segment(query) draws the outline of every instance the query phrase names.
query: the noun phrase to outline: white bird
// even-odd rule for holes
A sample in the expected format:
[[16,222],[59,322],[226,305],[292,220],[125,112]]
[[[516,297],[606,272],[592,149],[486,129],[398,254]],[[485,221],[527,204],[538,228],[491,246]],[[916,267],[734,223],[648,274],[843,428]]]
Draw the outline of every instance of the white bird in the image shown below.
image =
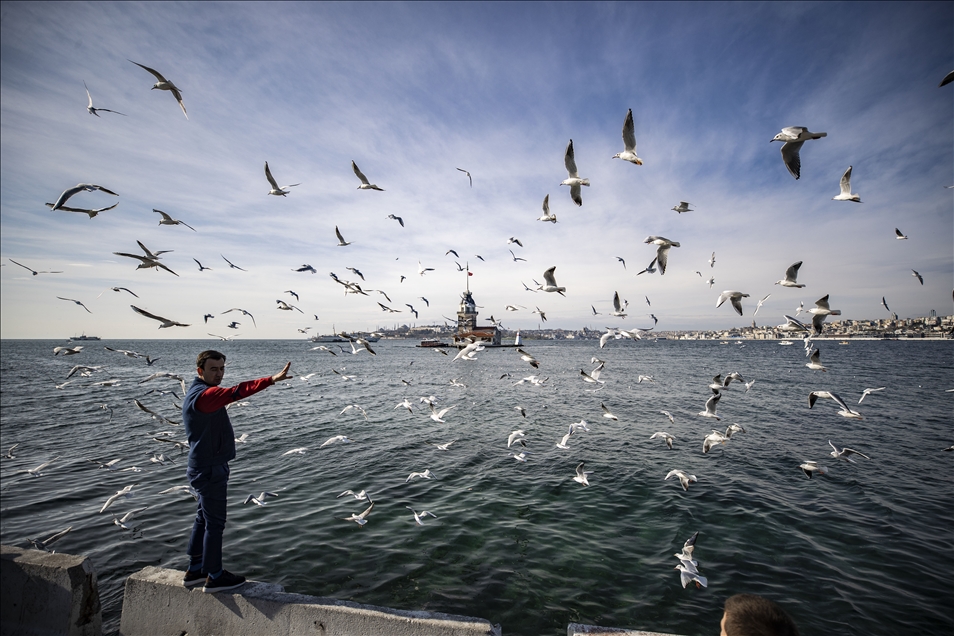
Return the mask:
[[659,431],[654,433],[649,439],[653,439],[660,438],[664,439],[669,449],[672,449],[672,443],[675,438],[667,432],[663,431]]
[[415,521],[418,525],[422,526],[424,525],[423,518],[429,516],[434,518],[438,518],[436,515],[428,511],[415,512],[410,506],[406,506],[407,509],[411,511],[414,517]]
[[605,381],[599,379],[599,378],[604,367],[604,363],[601,362],[594,370],[588,373],[581,369],[580,373],[583,380],[588,383],[594,383],[605,384]]
[[714,277],[710,277],[706,282],[707,283],[709,288],[711,289],[714,285],[715,282]]
[[585,462],[580,462],[577,466],[575,472],[576,473],[573,479],[576,482],[581,484],[585,486],[589,486],[588,475],[593,473],[584,471]]
[[352,159],[352,167],[355,174],[361,182],[361,185],[356,189],[370,190],[385,191],[376,185],[370,183],[366,176],[364,175]]
[[851,193],[851,188],[850,181],[852,170],[852,166],[849,166],[841,178],[840,183],[840,192],[837,196],[833,197],[833,200],[840,201],[845,201],[860,202],[860,195]]
[[727,439],[731,438],[733,434],[740,433],[746,433],[745,428],[738,424],[734,423],[726,428],[725,436]]
[[449,442],[444,443],[440,444],[436,444],[432,443],[431,445],[435,446],[439,450],[444,451],[448,451],[450,446],[458,440],[456,439]]
[[570,449],[567,443],[572,434],[573,433],[568,433],[564,435],[560,441],[556,443],[556,447],[563,449]]
[[[113,209],[119,205],[116,203],[111,206],[99,208],[91,209],[78,208],[63,206],[58,208],[59,211],[79,213],[87,214],[91,219],[96,216],[101,212],[108,211]],[[55,204],[49,203],[44,203],[48,207],[53,208]],[[40,273],[63,273],[61,272],[37,272]]]
[[484,348],[479,341],[475,341],[468,344],[460,350],[453,360],[456,361],[457,359],[473,357],[478,352],[483,350]]
[[845,447],[840,449],[837,447],[829,440],[829,444],[833,449],[830,454],[834,458],[839,459],[843,459],[850,463],[854,463],[854,461],[851,457],[851,455],[857,455],[866,459],[871,459],[868,456],[858,451]]
[[182,327],[187,327],[191,325],[177,322],[148,312],[133,305],[129,305],[136,313],[160,322],[159,329],[177,326]]
[[624,310],[625,310],[625,306],[621,305],[620,298],[618,292],[614,292],[613,304],[614,306],[614,311],[609,314],[616,317],[625,318],[627,315]]
[[510,456],[514,458],[517,461],[526,462],[530,453],[527,451],[523,451],[519,453],[510,453]]
[[744,293],[732,290],[725,290],[720,295],[717,301],[716,308],[720,307],[726,300],[730,300],[731,305],[739,315],[743,315],[743,312],[740,298],[749,297],[749,294]]
[[827,133],[811,133],[806,127],[785,127],[770,141],[782,141],[781,154],[785,165],[788,170],[797,181],[800,177],[800,150],[804,142],[808,140],[817,139],[827,136]]
[[[47,461],[32,469],[24,471],[35,477],[41,476],[46,468],[59,459],[59,455],[51,460]],[[11,447],[11,452],[13,450]]]
[[648,266],[644,269],[636,274],[637,276],[646,273],[652,274],[656,272],[657,258],[654,258]]
[[301,184],[300,183],[287,185],[283,186],[279,186],[270,171],[267,161],[266,160],[264,169],[266,178],[270,184],[271,188],[268,194],[285,197],[290,191],[287,189]]
[[767,295],[758,301],[757,306],[754,312],[753,311],[753,316],[757,315],[758,312],[761,307],[765,302],[771,295],[772,294],[767,294]]
[[249,438],[250,437],[248,433],[244,433],[239,437],[235,437],[234,439],[235,443],[240,443],[242,444],[246,443]]
[[68,347],[64,347],[60,346],[54,348],[54,355],[56,356],[62,353],[63,355],[68,356],[72,355],[79,354],[84,347],[82,346]]
[[367,521],[367,517],[373,508],[374,502],[372,502],[369,507],[359,514],[353,514],[347,518],[343,518],[343,520],[354,521],[360,526],[366,525]]
[[746,392],[754,385],[756,381],[754,380],[752,380],[752,381],[744,383],[744,385],[746,388]]
[[88,97],[88,103],[87,110],[89,114],[99,117],[98,112],[110,112],[115,114],[119,114],[125,116],[124,114],[117,111],[112,110],[103,108],[97,108],[93,107],[93,101],[87,85],[84,79],[84,86],[86,90]]
[[582,199],[580,186],[590,186],[589,179],[579,177],[575,157],[572,138],[570,139],[565,154],[565,166],[568,173],[568,178],[559,184],[570,186],[570,194],[571,198],[578,206],[582,206]]
[[802,261],[798,261],[790,266],[786,271],[784,278],[775,282],[775,285],[780,285],[784,287],[801,288],[806,286],[803,284],[799,284],[796,282],[798,271],[802,264]]
[[552,266],[544,272],[543,276],[544,278],[544,284],[537,287],[537,289],[547,292],[555,292],[563,296],[566,289],[565,287],[559,287],[555,280],[555,270],[556,266]]
[[666,475],[665,480],[668,480],[669,478],[674,476],[678,478],[685,491],[687,491],[690,483],[698,482],[696,476],[688,474],[681,470],[677,469],[673,469]]
[[[98,190],[114,196],[119,196],[118,194],[102,186],[94,184],[81,183],[63,191],[56,201],[50,207],[54,210],[65,209],[63,206],[71,197],[80,192],[92,192]],[[91,217],[96,215],[90,214]]]
[[702,587],[707,587],[707,578],[703,576],[696,571],[694,572],[683,563],[681,563],[673,569],[680,570],[680,579],[681,583],[684,588],[692,581],[696,581],[697,588]]
[[157,209],[153,209],[153,212],[160,214],[162,218],[159,223],[159,225],[183,225],[191,230],[196,231],[195,229],[183,221],[174,219],[168,214],[162,211]]
[[360,501],[364,501],[369,499],[369,497],[365,490],[363,489],[356,493],[352,490],[348,489],[339,494],[336,498],[340,498],[347,495],[353,496],[356,500]]
[[858,413],[849,408],[842,398],[833,392],[820,390],[818,391],[814,391],[809,394],[809,408],[811,409],[818,398],[826,398],[831,399],[837,403],[842,409],[837,413],[847,418],[858,419],[862,419],[862,416]]
[[704,438],[703,449],[703,453],[706,454],[710,451],[713,446],[726,443],[729,439],[726,435],[719,431],[713,429],[711,433]]
[[422,265],[420,259],[419,262],[418,272],[420,276],[424,276],[426,272],[431,271],[435,271],[434,268],[425,267]]
[[917,271],[912,269],[912,276],[913,276],[918,279],[918,280],[923,287],[924,281],[922,275],[920,275]]
[[387,218],[389,219],[398,221],[401,226],[401,227],[405,227],[405,225],[402,217],[397,216],[393,214],[389,214]]
[[882,387],[878,388],[868,388],[864,389],[861,397],[858,402],[859,404],[864,400],[866,396],[875,392],[882,391],[886,389],[886,387]]
[[31,272],[34,277],[40,274],[51,273],[63,273],[63,271],[38,271],[24,265],[12,259],[7,259],[15,264]]
[[406,396],[403,401],[397,404],[394,408],[395,409],[403,407],[407,409],[409,413],[413,413],[412,405]]
[[686,212],[693,211],[690,207],[692,204],[684,201],[680,201],[679,204],[670,209],[674,210],[672,211],[677,211],[677,213],[682,213]]
[[354,440],[349,439],[346,435],[337,435],[328,439],[318,447],[321,448],[338,443],[352,443]]
[[825,466],[817,466],[817,462],[813,461],[807,461],[799,465],[799,467],[810,480],[816,472],[822,475],[827,474],[828,470]]
[[84,308],[88,313],[92,313],[85,305],[84,303],[78,300],[66,298],[61,297],[57,296],[58,299],[71,302]]
[[515,442],[519,442],[524,446],[526,445],[522,438],[526,436],[525,430],[515,430],[509,434],[507,442],[507,447],[510,448]]
[[[616,154],[611,158],[618,158],[636,165],[643,165],[642,161],[637,155],[634,122],[632,113],[632,109],[629,109],[625,118],[622,130],[622,137],[624,144],[624,151]],[[575,177],[575,174],[570,175]]]
[[714,265],[716,261],[716,256],[715,252],[711,252],[713,253],[708,261],[709,266],[710,264],[710,268],[714,268]]
[[674,417],[669,411],[663,410],[659,413],[666,415],[671,423],[674,423]]
[[721,398],[721,393],[715,392],[707,401],[705,405],[705,410],[698,413],[700,416],[721,420],[716,411],[718,402]]
[[405,483],[407,483],[416,478],[431,479],[435,476],[433,474],[428,468],[423,472],[414,472],[410,473]]
[[345,241],[337,225],[335,228],[335,233],[338,240],[337,246],[346,246],[352,243]]
[[460,168],[456,168],[456,170],[460,171],[464,173],[465,173],[469,180],[470,187],[472,187],[472,177],[470,172],[466,170]]
[[282,456],[299,455],[303,455],[308,451],[307,447],[299,447],[290,450],[283,453]]
[[134,516],[148,509],[148,505],[140,508],[134,509],[127,512],[121,517],[114,517],[114,524],[125,530],[129,530],[133,529],[126,525]]
[[556,215],[550,212],[548,198],[549,200],[549,196],[547,193],[543,201],[542,207],[543,211],[543,215],[537,219],[539,221],[555,223],[558,221]]
[[259,506],[263,506],[267,505],[266,501],[267,497],[278,497],[278,495],[274,493],[263,491],[256,497],[250,493],[243,502],[243,505],[247,504],[251,502]]
[[107,499],[99,512],[102,513],[109,507],[118,500],[134,496],[133,488],[139,486],[139,484],[135,484],[131,485],[128,485],[118,491]]
[[895,230],[897,240],[906,240],[909,238],[901,232],[897,227]]
[[827,372],[827,368],[820,363],[820,350],[816,348],[811,354],[810,358],[810,362],[805,365],[805,366],[814,371],[820,371]]
[[167,80],[157,71],[153,69],[129,60],[131,62],[149,72],[158,80],[152,87],[153,91],[155,89],[166,90],[171,92],[177,101],[182,111],[188,120],[188,116],[181,95],[180,90],[171,82]]
[[668,239],[664,237],[656,236],[648,236],[643,243],[657,245],[656,261],[661,275],[664,275],[668,264],[668,255],[671,247],[680,247],[680,243]]
[[613,414],[605,405],[602,401],[601,403],[602,417],[615,421],[618,421],[618,417]]
[[165,494],[180,493],[187,494],[191,495],[194,499],[198,500],[198,492],[190,485],[179,485],[164,490],[159,492],[158,494]]
[[571,423],[569,426],[568,432],[572,434],[579,432],[590,432],[587,421],[581,418],[581,421],[576,423]]

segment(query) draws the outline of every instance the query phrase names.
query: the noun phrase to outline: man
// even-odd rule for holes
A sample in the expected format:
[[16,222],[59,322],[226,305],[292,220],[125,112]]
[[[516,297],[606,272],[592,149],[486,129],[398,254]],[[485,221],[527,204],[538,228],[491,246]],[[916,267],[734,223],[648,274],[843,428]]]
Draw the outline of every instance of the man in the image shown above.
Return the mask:
[[188,460],[187,479],[198,494],[197,514],[188,547],[190,563],[182,583],[188,587],[204,583],[203,592],[212,593],[234,589],[244,584],[246,578],[230,573],[222,567],[222,538],[226,519],[227,487],[230,472],[228,464],[236,455],[233,429],[225,405],[245,398],[289,377],[290,362],[277,374],[242,383],[230,388],[219,388],[224,376],[226,356],[216,351],[208,350],[199,354],[196,361],[197,376],[184,397],[182,406],[183,420],[190,447]]
[[753,594],[737,594],[725,600],[724,613],[721,623],[721,636],[799,636],[799,630],[792,619],[781,606],[770,600]]

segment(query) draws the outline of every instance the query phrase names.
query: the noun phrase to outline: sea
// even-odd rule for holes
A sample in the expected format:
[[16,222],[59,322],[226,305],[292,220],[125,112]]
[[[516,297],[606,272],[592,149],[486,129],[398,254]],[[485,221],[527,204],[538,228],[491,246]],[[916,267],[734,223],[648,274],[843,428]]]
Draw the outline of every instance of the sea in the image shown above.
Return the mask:
[[[512,348],[486,349],[465,362],[401,339],[372,343],[375,354],[314,350],[308,341],[88,341],[77,356],[53,356],[58,340],[5,340],[0,343],[0,435],[4,457],[0,466],[0,541],[21,547],[71,526],[73,530],[50,548],[89,557],[98,578],[106,634],[118,631],[125,578],[147,566],[186,569],[185,550],[196,507],[191,495],[159,492],[186,483],[186,455],[157,437],[184,439],[183,427],[157,421],[133,402],[180,422],[180,384],[167,378],[141,382],[156,371],[179,374],[190,384],[198,351],[212,347],[228,356],[224,386],[277,373],[288,360],[294,377],[234,405],[229,411],[236,435],[249,434],[232,463],[224,567],[251,579],[281,584],[287,591],[405,610],[425,610],[483,618],[501,625],[504,634],[563,635],[571,622],[688,635],[717,633],[725,598],[744,591],[780,602],[805,634],[953,634],[951,571],[954,555],[954,451],[954,341],[816,341],[826,372],[808,370],[802,342],[626,340],[525,341],[524,349],[540,363],[535,370]],[[696,531],[695,558],[708,587],[681,586],[675,555]],[[719,421],[701,416],[714,376],[735,372],[752,385],[732,382],[718,404]],[[735,422],[746,430],[703,454],[704,436]],[[810,391],[837,392],[863,419],[844,418],[833,400],[821,399],[810,409]],[[346,519],[369,505],[341,492],[364,489],[375,503],[364,527]],[[867,454],[853,463],[831,457],[829,442]],[[687,491],[666,475],[675,468],[697,476]],[[135,495],[99,512],[108,497],[129,484]],[[445,422],[435,422],[420,397],[434,396]],[[573,434],[563,450],[556,443],[581,419],[591,430]],[[101,368],[84,378],[79,372],[63,387],[71,367],[81,364]],[[798,466],[808,460],[829,469],[809,479]],[[124,531],[113,518],[145,506]],[[581,374],[598,366],[604,360],[600,383],[584,382]],[[276,493],[263,507],[242,502],[263,491]],[[154,363],[106,350],[106,346],[150,355]],[[673,448],[650,436],[659,430],[674,436]],[[588,473],[588,487],[573,480],[580,463]],[[506,443],[515,430],[523,430],[526,446]],[[54,459],[39,477],[25,471]],[[432,513],[418,526],[410,509]],[[337,434],[353,440],[320,447]],[[883,388],[857,404],[864,388]],[[429,468],[433,479],[407,478]],[[176,463],[151,461],[159,453]],[[518,382],[533,374],[543,383]],[[98,466],[117,458],[113,471]],[[397,405],[408,397],[414,412]],[[602,404],[618,418],[604,418]]]

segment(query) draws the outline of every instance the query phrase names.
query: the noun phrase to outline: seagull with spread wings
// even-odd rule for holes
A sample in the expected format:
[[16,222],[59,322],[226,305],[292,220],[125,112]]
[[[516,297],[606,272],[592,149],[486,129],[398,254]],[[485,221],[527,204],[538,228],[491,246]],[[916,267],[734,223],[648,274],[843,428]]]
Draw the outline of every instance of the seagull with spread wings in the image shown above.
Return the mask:
[[[63,207],[70,198],[80,192],[92,192],[98,190],[114,196],[119,196],[118,194],[102,186],[94,184],[80,183],[62,192],[56,201],[50,206],[53,210],[68,209]],[[79,210],[69,210],[72,211],[81,211]]]
[[72,302],[84,308],[88,313],[92,313],[81,301],[57,296],[58,299],[66,301]]
[[93,101],[87,85],[84,79],[84,86],[86,90],[88,98],[88,103],[87,110],[89,114],[99,117],[98,112],[108,112],[125,116],[124,114],[117,111],[107,109],[103,108],[97,108],[93,107]]
[[38,271],[24,265],[12,259],[7,259],[15,264],[31,272],[34,277],[40,274],[51,273],[49,274],[62,273],[64,272],[60,271]]
[[642,165],[643,163],[636,153],[636,142],[634,124],[632,109],[629,109],[625,118],[622,130],[622,137],[624,144],[624,151],[614,155],[613,158],[618,158],[636,165]]
[[228,313],[234,311],[238,311],[245,315],[249,317],[253,320],[253,325],[257,327],[254,316],[245,309],[234,307],[220,313]]
[[582,206],[581,186],[590,186],[589,178],[579,178],[577,166],[575,160],[575,155],[572,138],[570,139],[564,156],[565,167],[568,173],[568,178],[562,181],[560,185],[565,185],[570,186],[570,197],[578,206]]
[[287,188],[294,187],[301,184],[292,184],[283,186],[279,186],[270,171],[267,161],[266,160],[264,169],[266,178],[270,184],[271,188],[268,195],[285,196],[290,192]]
[[470,186],[471,188],[472,186],[472,177],[470,172],[466,170],[460,168],[456,168],[457,170],[462,172],[466,174],[469,180]]
[[195,229],[183,221],[174,219],[169,215],[162,211],[157,209],[153,209],[153,212],[160,214],[162,218],[161,219],[158,225],[183,225],[191,230],[196,231]]
[[159,328],[166,328],[175,326],[186,327],[191,325],[181,323],[155,315],[133,305],[129,306],[137,313],[146,317],[161,322]]
[[365,175],[361,171],[352,159],[352,167],[355,174],[361,182],[361,185],[357,189],[367,190],[371,190],[384,191],[383,189],[374,184],[371,184]]
[[182,111],[188,120],[188,116],[182,99],[180,90],[170,81],[166,80],[159,72],[153,69],[129,60],[132,63],[139,66],[153,75],[158,81],[153,85],[152,90],[157,89],[171,91],[171,92],[177,101]]

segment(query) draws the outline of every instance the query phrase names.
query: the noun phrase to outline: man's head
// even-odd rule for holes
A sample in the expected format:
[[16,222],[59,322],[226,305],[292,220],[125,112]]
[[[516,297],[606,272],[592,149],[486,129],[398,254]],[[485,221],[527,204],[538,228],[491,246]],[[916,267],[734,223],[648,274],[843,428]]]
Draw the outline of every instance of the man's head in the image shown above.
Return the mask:
[[759,596],[750,594],[737,594],[727,599],[724,608],[724,613],[721,623],[721,636],[798,636],[799,632],[793,620],[777,603]]
[[197,375],[207,384],[213,386],[218,386],[221,382],[224,376],[226,357],[224,354],[213,350],[206,350],[199,354],[196,361],[197,369]]

